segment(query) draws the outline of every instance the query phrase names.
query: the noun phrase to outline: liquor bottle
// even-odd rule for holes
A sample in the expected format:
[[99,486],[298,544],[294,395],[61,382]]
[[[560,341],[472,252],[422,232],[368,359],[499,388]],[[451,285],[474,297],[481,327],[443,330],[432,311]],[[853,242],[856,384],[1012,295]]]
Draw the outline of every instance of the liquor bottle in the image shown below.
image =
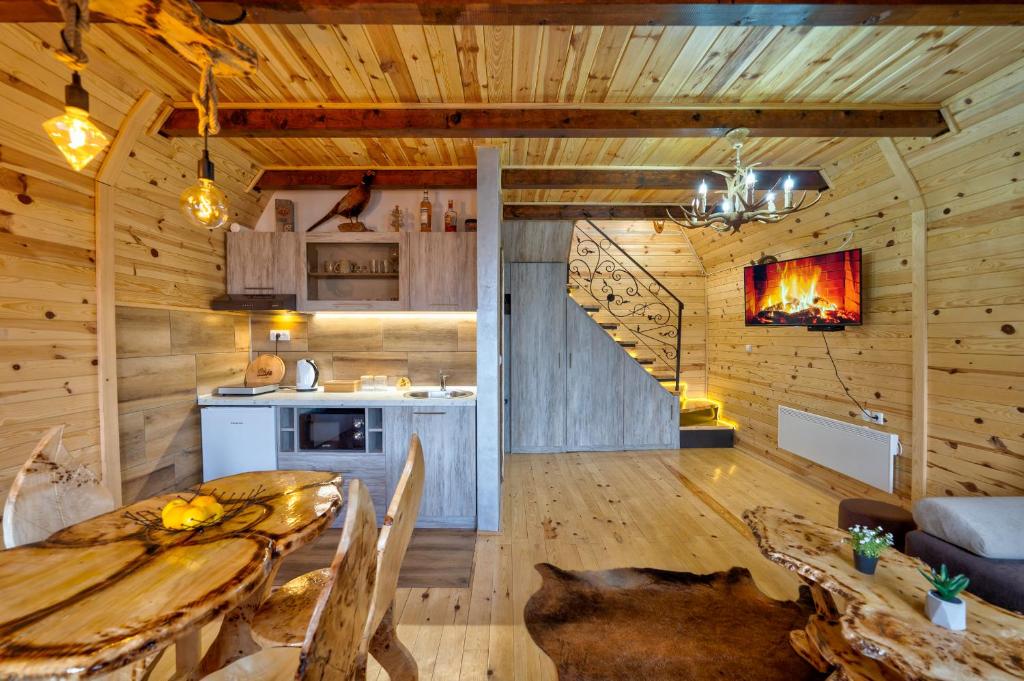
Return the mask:
[[453,200],[448,200],[448,207],[444,214],[444,232],[457,232],[457,214],[453,207]]
[[420,232],[428,232],[432,231],[432,207],[429,199],[427,190],[424,190],[423,194],[423,198],[420,204]]

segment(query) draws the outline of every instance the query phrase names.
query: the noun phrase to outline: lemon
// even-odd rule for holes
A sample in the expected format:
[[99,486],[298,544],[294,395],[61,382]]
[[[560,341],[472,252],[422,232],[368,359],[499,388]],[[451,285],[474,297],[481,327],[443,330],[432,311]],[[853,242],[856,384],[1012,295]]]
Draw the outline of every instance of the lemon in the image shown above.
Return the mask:
[[181,526],[185,528],[194,528],[204,523],[212,517],[209,507],[191,505],[187,505],[184,509],[181,515]]
[[201,495],[203,496],[198,496],[190,502],[194,506],[204,507],[216,505],[220,505],[218,501],[213,495]]
[[174,524],[180,519],[180,512],[177,510],[187,506],[187,502],[180,498],[176,498],[167,503],[162,510],[161,515],[162,522],[165,527],[172,529]]
[[212,519],[215,521],[218,521],[222,519],[224,515],[224,508],[218,501],[205,507],[210,511]]

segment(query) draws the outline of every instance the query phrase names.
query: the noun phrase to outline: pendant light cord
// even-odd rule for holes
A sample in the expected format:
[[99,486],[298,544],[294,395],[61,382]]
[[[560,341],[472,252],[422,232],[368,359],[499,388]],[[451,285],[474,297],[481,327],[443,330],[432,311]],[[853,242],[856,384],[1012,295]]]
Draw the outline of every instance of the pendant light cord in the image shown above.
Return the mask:
[[212,58],[202,69],[199,87],[192,100],[198,111],[198,134],[205,136],[218,134],[220,130],[217,110],[218,106],[218,94],[214,72],[214,64]]
[[64,27],[61,31],[62,49],[57,50],[56,57],[74,71],[82,71],[88,63],[88,57],[85,52],[82,43],[84,33],[88,30],[90,21],[89,16],[88,0],[57,0],[57,4],[65,23]]

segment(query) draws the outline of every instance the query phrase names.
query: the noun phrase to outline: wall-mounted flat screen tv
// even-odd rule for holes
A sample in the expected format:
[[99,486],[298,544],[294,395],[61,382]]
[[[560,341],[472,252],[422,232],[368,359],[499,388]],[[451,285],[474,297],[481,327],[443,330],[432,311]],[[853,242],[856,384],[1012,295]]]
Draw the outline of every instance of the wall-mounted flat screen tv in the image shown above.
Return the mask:
[[745,321],[747,326],[782,326],[837,327],[862,324],[861,291],[861,248],[746,267],[744,271]]

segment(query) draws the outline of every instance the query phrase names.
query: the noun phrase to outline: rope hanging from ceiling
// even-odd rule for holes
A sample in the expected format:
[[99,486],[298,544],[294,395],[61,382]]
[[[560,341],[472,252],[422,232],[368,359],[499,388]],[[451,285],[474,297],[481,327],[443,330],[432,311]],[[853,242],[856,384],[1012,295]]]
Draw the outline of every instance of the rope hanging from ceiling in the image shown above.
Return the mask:
[[212,58],[202,67],[200,81],[197,92],[193,95],[192,100],[198,111],[198,133],[204,137],[219,134],[220,128],[217,111],[218,103],[218,95],[214,72],[214,66]]
[[87,66],[88,58],[82,44],[84,33],[89,29],[89,13],[88,0],[56,0],[66,26],[61,30],[62,48],[56,51],[56,57],[74,71],[81,71]]

